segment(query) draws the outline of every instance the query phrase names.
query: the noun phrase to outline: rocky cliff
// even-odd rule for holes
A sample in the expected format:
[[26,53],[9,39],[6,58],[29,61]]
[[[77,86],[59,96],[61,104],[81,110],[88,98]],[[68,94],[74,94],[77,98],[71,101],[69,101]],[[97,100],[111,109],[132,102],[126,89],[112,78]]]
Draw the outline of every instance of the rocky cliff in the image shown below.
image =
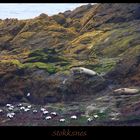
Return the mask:
[[[96,94],[101,95],[100,92],[108,90],[108,86],[112,83],[115,88],[124,86],[129,87],[136,87],[140,86],[140,45],[140,4],[120,4],[118,3],[114,4],[108,3],[110,4],[100,4],[90,5],[90,4],[79,7],[72,11],[67,11],[50,17],[46,14],[42,14],[33,19],[26,20],[10,19],[0,20],[0,104],[4,104],[8,102],[13,102],[24,101],[39,104],[70,101],[81,96],[86,95],[90,96]],[[75,76],[70,73],[70,69],[75,66],[86,67],[103,75],[104,79],[103,81],[97,77],[90,77],[81,74]],[[28,92],[32,93],[30,97],[25,97]],[[62,83],[66,80],[65,84]]]

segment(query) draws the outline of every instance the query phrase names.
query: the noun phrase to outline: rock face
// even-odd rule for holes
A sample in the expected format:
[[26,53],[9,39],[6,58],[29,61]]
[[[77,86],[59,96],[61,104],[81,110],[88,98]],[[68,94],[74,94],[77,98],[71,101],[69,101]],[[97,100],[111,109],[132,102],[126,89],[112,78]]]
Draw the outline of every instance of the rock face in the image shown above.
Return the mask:
[[[77,99],[83,95],[100,95],[100,93],[108,88],[108,84],[121,85],[126,87],[133,86],[140,86],[140,65],[139,61],[140,47],[139,43],[140,37],[140,29],[139,31],[140,23],[140,4],[118,4],[120,3],[113,4],[103,4],[87,5],[79,7],[72,11],[67,11],[51,17],[45,14],[42,14],[34,19],[24,20],[10,19],[0,20],[0,104],[4,104],[8,102],[15,102],[22,101],[31,102],[35,104],[42,104],[60,102],[64,101],[65,102]],[[103,75],[104,80],[97,76],[91,76],[80,74],[72,75],[69,70],[73,67],[84,67]],[[30,97],[25,97],[28,92],[32,93]]]
[[61,91],[63,95],[63,100],[65,101],[78,100],[80,94],[81,96],[83,95],[96,95],[98,92],[103,90],[106,89],[107,83],[97,76],[89,76],[81,74],[75,74],[77,75],[73,75],[67,78],[67,81],[62,85],[61,90]]

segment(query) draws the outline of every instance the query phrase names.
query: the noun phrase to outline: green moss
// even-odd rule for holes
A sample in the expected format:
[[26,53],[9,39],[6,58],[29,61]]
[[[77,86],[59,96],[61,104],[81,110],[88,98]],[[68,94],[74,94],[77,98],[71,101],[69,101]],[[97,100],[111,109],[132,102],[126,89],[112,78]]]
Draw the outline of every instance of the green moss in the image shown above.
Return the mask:
[[117,60],[118,59],[108,58],[103,58],[105,59],[101,59],[100,61],[95,64],[89,64],[85,66],[88,68],[94,70],[99,73],[103,73],[101,72],[106,73],[110,71],[115,67]]
[[[46,49],[39,49],[34,51],[29,54],[29,58],[27,59],[25,63],[28,63],[29,68],[30,67],[32,67],[32,65],[30,66],[29,64],[36,64],[37,67],[43,69],[47,68],[46,67],[46,63],[47,65],[48,63],[52,65],[50,66],[54,65],[57,70],[58,71],[62,71],[67,70],[69,65],[71,64],[68,59],[63,56],[61,56],[58,54],[57,53],[54,49],[48,49],[44,48]],[[53,71],[50,73],[53,73],[54,69],[55,68],[48,68]]]
[[37,62],[33,63],[25,63],[23,67],[26,68],[34,68],[34,67],[45,70],[51,74],[55,73],[57,70],[55,66],[53,64],[49,64],[40,62]]
[[57,67],[56,67],[52,64],[44,63],[40,62],[30,63],[26,63],[22,64],[19,60],[1,60],[0,63],[3,64],[10,64],[15,65],[19,68],[21,69],[24,68],[24,69],[29,68],[29,69],[36,68],[45,70],[49,73],[52,74],[57,72]]
[[129,48],[130,42],[136,37],[133,35],[130,36],[121,38],[120,40],[114,40],[114,43],[113,41],[111,46],[107,47],[103,50],[103,52],[105,55],[114,56],[120,55],[122,53],[127,49]]
[[135,45],[137,46],[133,46],[133,47],[128,49],[123,53],[120,55],[123,56],[125,58],[131,58],[136,56],[140,54],[140,45]]
[[53,49],[38,49],[34,51],[29,54],[29,59],[28,57],[27,62],[39,62],[37,61],[44,62],[48,62],[48,63],[52,62],[67,61],[64,57],[58,55],[56,51]]
[[0,60],[0,63],[5,64],[10,64],[15,65],[20,68],[24,67],[23,66],[23,64],[18,60],[14,59],[12,60]]

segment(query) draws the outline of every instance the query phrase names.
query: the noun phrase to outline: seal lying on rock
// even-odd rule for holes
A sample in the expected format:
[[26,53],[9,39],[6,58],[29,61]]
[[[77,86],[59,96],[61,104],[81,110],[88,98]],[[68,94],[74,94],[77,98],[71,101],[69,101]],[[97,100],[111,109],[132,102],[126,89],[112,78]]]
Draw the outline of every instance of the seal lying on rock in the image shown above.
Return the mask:
[[75,67],[71,69],[72,73],[86,73],[84,74],[93,75],[91,76],[96,75],[98,74],[96,72],[86,68],[82,67]]
[[131,89],[133,88],[120,88],[115,90],[112,92],[117,93],[127,93],[134,94],[140,92],[140,90],[135,88]]
[[99,76],[103,81],[104,79],[101,75],[94,71],[83,67],[73,67],[75,68],[71,68],[71,72],[75,74],[77,73],[90,75],[91,76],[95,76],[95,75]]

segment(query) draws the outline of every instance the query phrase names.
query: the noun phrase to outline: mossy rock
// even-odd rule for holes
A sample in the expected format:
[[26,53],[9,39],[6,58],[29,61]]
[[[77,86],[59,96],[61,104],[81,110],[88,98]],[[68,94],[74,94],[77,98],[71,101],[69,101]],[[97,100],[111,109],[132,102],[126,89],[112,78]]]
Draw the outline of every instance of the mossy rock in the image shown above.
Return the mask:
[[40,62],[35,62],[33,63],[25,63],[23,66],[23,68],[30,68],[31,69],[35,67],[39,69],[43,69],[50,73],[51,74],[56,73],[57,69],[56,68],[53,64],[49,64]]

